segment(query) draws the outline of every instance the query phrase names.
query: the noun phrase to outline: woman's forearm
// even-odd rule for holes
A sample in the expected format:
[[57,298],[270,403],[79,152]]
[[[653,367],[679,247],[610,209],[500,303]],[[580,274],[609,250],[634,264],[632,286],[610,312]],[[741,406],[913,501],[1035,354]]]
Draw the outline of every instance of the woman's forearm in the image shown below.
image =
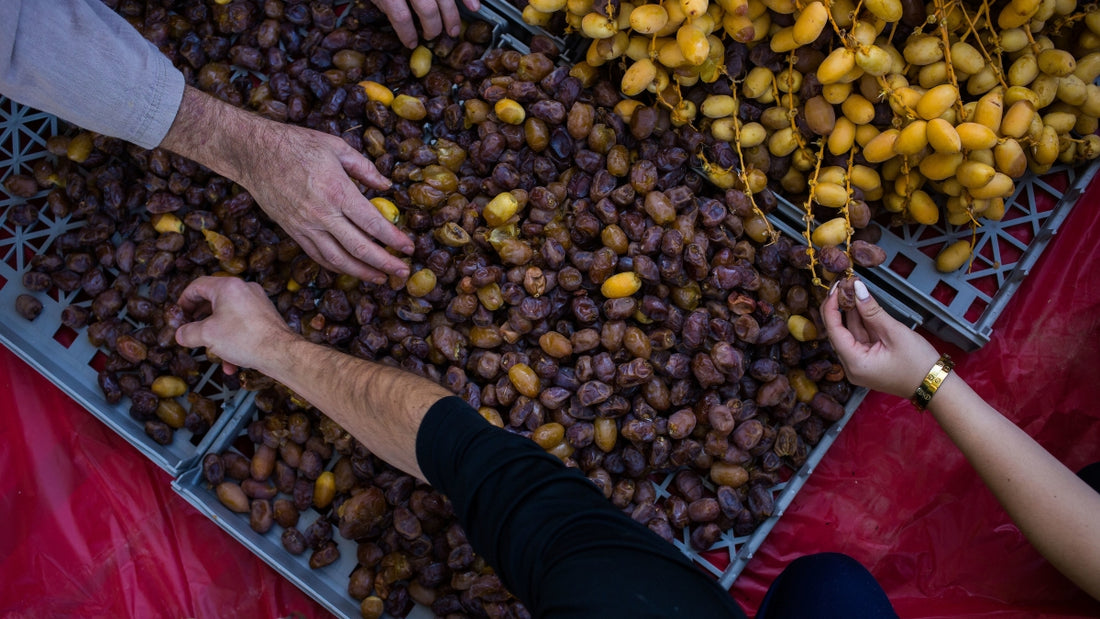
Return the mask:
[[259,370],[287,386],[335,421],[380,458],[414,476],[424,479],[416,459],[416,436],[425,413],[437,401],[452,394],[438,384],[405,371],[359,359],[307,341],[297,336],[288,336],[273,346]]
[[1100,599],[1100,495],[1013,423],[985,402],[957,374],[950,374],[927,408],[978,473],[1026,537],[1047,560],[1072,581],[1095,598]]

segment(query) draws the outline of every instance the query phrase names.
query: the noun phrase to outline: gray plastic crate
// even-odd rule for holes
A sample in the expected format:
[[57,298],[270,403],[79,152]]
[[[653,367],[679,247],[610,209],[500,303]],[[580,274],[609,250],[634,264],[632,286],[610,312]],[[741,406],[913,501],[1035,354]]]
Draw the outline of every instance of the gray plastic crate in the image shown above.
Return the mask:
[[[1084,167],[1058,166],[1040,177],[1030,173],[1016,182],[1016,191],[1006,202],[1005,217],[999,222],[981,220],[977,229],[972,265],[944,275],[935,269],[935,258],[941,249],[953,242],[971,238],[970,226],[951,226],[944,223],[931,226],[913,225],[882,229],[882,236],[877,245],[887,251],[886,263],[872,269],[857,269],[866,281],[875,283],[920,315],[923,326],[930,332],[964,349],[974,350],[989,342],[995,322],[1018,287],[1061,226],[1073,205],[1081,196],[1100,167],[1100,159]],[[781,221],[801,231],[803,208],[779,196],[780,207],[771,215],[773,221]]]
[[[295,557],[282,546],[281,536],[284,529],[276,523],[264,536],[251,529],[249,515],[233,512],[224,506],[204,479],[200,462],[192,469],[173,481],[172,488],[198,510],[210,518],[233,538],[335,615],[347,619],[361,618],[360,603],[348,594],[347,588],[350,575],[357,566],[357,543],[342,537],[334,531],[333,540],[340,549],[340,558],[333,563],[317,570],[309,566],[309,551]],[[217,439],[209,447],[208,453],[222,453],[231,449],[234,442],[242,435],[250,422],[257,418],[258,410],[250,406],[239,411]],[[297,528],[303,531],[322,515],[312,508],[302,512]],[[415,619],[433,618],[430,609],[417,604],[408,617]],[[330,470],[335,461],[335,456],[325,469]]]
[[[88,307],[92,300],[81,293],[32,293],[43,303],[43,312],[33,321],[27,321],[15,311],[16,297],[29,292],[22,286],[22,276],[33,256],[48,249],[58,236],[81,225],[66,218],[56,219],[44,208],[35,224],[17,227],[9,218],[10,208],[25,199],[10,196],[0,187],[0,342],[28,363],[162,468],[174,476],[191,467],[230,419],[232,410],[249,397],[248,393],[231,391],[219,384],[216,368],[211,365],[193,391],[223,403],[223,412],[208,433],[200,439],[184,429],[176,430],[172,444],[163,447],[144,433],[143,424],[131,418],[128,412],[129,400],[113,405],[106,401],[98,385],[96,365],[105,357],[87,338],[85,329],[75,332],[61,324],[61,312],[69,304]],[[0,182],[15,173],[29,174],[33,162],[48,155],[44,148],[46,139],[65,126],[54,117],[0,97]],[[41,191],[27,201],[40,205],[44,204],[47,191]],[[185,398],[180,403],[188,407]]]
[[[19,282],[31,255],[46,249],[59,235],[80,225],[67,219],[53,220],[46,211],[27,229],[10,225],[4,216],[14,200],[0,192],[0,341],[65,391],[165,470],[177,477],[172,488],[233,537],[337,616],[359,617],[359,604],[346,593],[347,579],[356,564],[356,543],[334,536],[341,550],[340,560],[317,571],[308,567],[308,553],[297,557],[285,551],[280,541],[281,529],[277,525],[264,536],[251,530],[247,516],[226,510],[202,478],[199,460],[203,454],[225,451],[253,417],[252,396],[245,392],[232,392],[215,383],[216,368],[210,367],[196,389],[203,395],[228,403],[216,426],[199,442],[185,430],[177,430],[172,446],[161,447],[146,436],[139,423],[129,417],[126,404],[108,405],[100,392],[93,367],[98,350],[89,343],[83,331],[75,334],[60,326],[60,312],[69,304],[87,305],[91,301],[74,294],[52,298],[37,293],[45,308],[37,320],[29,323],[14,313],[14,298],[25,291]],[[845,416],[830,427],[803,466],[786,481],[774,487],[775,513],[748,536],[736,536],[729,530],[707,551],[701,554],[690,547],[690,528],[674,544],[727,587],[731,586],[823,457],[866,393],[857,389],[847,404]],[[0,181],[15,169],[26,173],[35,159],[45,156],[44,137],[55,133],[58,126],[56,118],[0,98]],[[578,37],[557,37],[524,23],[515,7],[480,11],[477,16],[494,24],[494,44],[523,50],[533,33],[548,35],[562,46],[565,57],[585,50]],[[667,496],[673,473],[656,486],[659,497]],[[312,511],[304,513],[300,525],[303,529],[320,516]],[[417,606],[409,617],[431,617],[429,609]],[[43,201],[45,191],[31,200]],[[877,297],[883,293],[872,286]]]
[[[261,535],[251,529],[248,515],[232,512],[222,505],[201,475],[201,465],[173,482],[173,488],[186,500],[217,523],[222,529],[319,603],[339,617],[351,619],[359,616],[359,603],[346,593],[348,578],[356,565],[356,544],[337,535],[333,537],[340,549],[340,560],[319,570],[310,569],[307,552],[297,557],[286,551],[281,542],[282,528],[275,524],[267,534]],[[705,552],[696,551],[690,544],[691,527],[686,528],[673,544],[728,589],[753,556],[846,424],[866,394],[866,389],[855,389],[845,408],[845,416],[830,427],[799,470],[793,471],[788,479],[772,488],[776,511],[748,536],[736,536],[732,530],[727,531]],[[559,43],[559,38],[522,22],[519,11],[503,0],[496,2],[483,2],[481,16],[487,7],[494,7],[510,21],[494,39],[494,47],[506,47],[526,54],[530,37],[523,32],[546,34]],[[209,449],[209,453],[220,453],[230,448],[244,432],[247,424],[256,418],[254,411],[242,411]],[[871,291],[889,312],[912,328],[919,323],[919,315],[900,304],[890,295],[872,282],[867,282]],[[669,496],[668,488],[676,474],[672,471],[655,484],[658,498]],[[298,528],[302,530],[321,516],[312,509],[304,512]],[[415,618],[432,616],[429,609],[417,605],[409,616]],[[780,221],[775,225],[793,238],[801,239],[800,235]],[[714,490],[709,481],[704,480],[704,486]]]
[[[774,511],[772,516],[758,525],[749,536],[735,536],[732,530],[727,531],[705,552],[698,552],[690,545],[690,527],[685,528],[682,537],[673,544],[704,569],[716,577],[722,588],[729,589],[763,543],[771,531],[850,419],[868,392],[865,388],[855,388],[845,407],[845,415],[831,426],[812,450],[803,466],[787,480],[771,488],[774,499]],[[668,487],[676,474],[671,472],[657,487],[658,498],[669,496]],[[704,485],[709,489],[714,490],[708,479],[704,479]],[[717,563],[710,559],[722,557]]]
[[[142,425],[128,415],[128,399],[117,405],[107,404],[98,385],[95,366],[104,359],[89,341],[83,329],[75,333],[60,324],[61,311],[70,304],[88,307],[92,301],[78,292],[51,297],[44,293],[34,294],[44,305],[43,313],[31,323],[15,313],[15,297],[26,292],[20,281],[32,256],[47,249],[62,234],[83,225],[68,218],[54,219],[45,208],[35,223],[27,227],[16,226],[8,220],[9,206],[25,201],[0,190],[0,341],[170,474],[177,476],[192,467],[227,423],[230,412],[252,398],[247,392],[230,390],[219,384],[217,369],[211,366],[193,390],[223,404],[224,411],[214,426],[201,440],[184,429],[176,430],[172,445],[161,446],[146,435]],[[0,183],[13,173],[29,174],[35,160],[49,156],[45,149],[45,140],[67,126],[54,116],[37,111],[0,96]],[[464,17],[483,20],[493,25],[493,38],[489,48],[506,45],[518,27],[489,6],[474,14],[459,5]],[[43,206],[47,192],[41,191],[28,202]],[[248,72],[262,81],[264,75]],[[235,77],[246,72],[238,69]]]
[[460,2],[458,6],[462,19],[467,21],[472,19],[484,21],[493,26],[493,36],[492,41],[487,48],[487,50],[499,46],[502,36],[512,31],[516,27],[507,18],[491,7],[482,6],[476,13],[470,11]]
[[[308,563],[309,552],[296,556],[286,551],[281,542],[282,528],[275,524],[267,534],[261,535],[250,528],[249,515],[232,512],[219,501],[210,485],[202,478],[201,463],[173,482],[173,488],[187,501],[213,520],[232,537],[338,617],[352,619],[359,616],[359,603],[347,594],[348,578],[356,566],[357,544],[336,534],[333,538],[340,548],[340,559],[331,565],[317,570],[311,569]],[[775,506],[773,515],[759,525],[750,535],[738,536],[728,529],[706,552],[696,551],[690,544],[691,527],[684,529],[682,536],[674,541],[674,545],[706,571],[716,577],[721,586],[728,589],[757,551],[867,394],[867,389],[856,388],[845,406],[845,415],[828,429],[800,469],[792,471],[788,479],[772,488]],[[253,407],[238,413],[216,441],[210,445],[209,453],[221,453],[231,449],[235,441],[246,433],[247,424],[260,417]],[[658,498],[670,496],[668,488],[675,476],[675,470],[655,484]],[[298,528],[303,531],[321,515],[311,508],[303,513]],[[431,617],[429,609],[417,606],[409,617]],[[713,486],[704,478],[704,486],[713,491]]]

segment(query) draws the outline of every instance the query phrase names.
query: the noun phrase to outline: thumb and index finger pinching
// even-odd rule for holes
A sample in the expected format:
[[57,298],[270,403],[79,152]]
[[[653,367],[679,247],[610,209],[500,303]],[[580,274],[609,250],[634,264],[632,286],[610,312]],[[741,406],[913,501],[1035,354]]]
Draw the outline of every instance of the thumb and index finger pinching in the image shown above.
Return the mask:
[[216,302],[220,288],[219,278],[204,276],[195,280],[181,292],[178,303],[192,321],[184,324],[176,329],[176,341],[182,346],[190,348],[198,348],[206,345],[203,335],[203,327],[206,320],[197,319],[210,313]]
[[213,306],[218,292],[216,277],[204,276],[194,280],[181,292],[178,303],[185,312],[192,315],[208,306]]
[[865,283],[857,278],[853,284],[856,300],[856,310],[866,330],[877,338],[888,340],[893,327],[899,324],[890,316],[870,293]]
[[[878,339],[886,339],[889,333],[892,319],[876,301],[863,281],[853,277],[852,288],[855,298],[855,310],[849,310],[848,321],[858,321],[860,330],[865,330]],[[830,291],[822,307],[822,318],[826,325],[828,337],[839,351],[851,349],[857,342],[856,337],[844,323],[843,313],[839,305],[838,282]]]
[[[218,290],[217,281],[203,281],[218,279],[210,277],[204,277],[196,280],[181,293],[179,303],[194,318],[195,312],[204,308],[209,309]],[[175,340],[181,346],[188,348],[208,348],[212,344],[211,337],[206,334],[208,318],[182,324],[177,328],[175,334]],[[238,366],[222,359],[222,370],[227,375],[232,375],[236,373]]]
[[826,327],[826,334],[836,349],[847,349],[855,344],[855,337],[843,324],[842,314],[839,308],[839,297],[836,293],[836,285],[830,291],[821,309],[821,315]]
[[205,340],[202,335],[203,325],[203,320],[182,325],[176,329],[175,338],[178,344],[187,348],[197,348],[205,346]]

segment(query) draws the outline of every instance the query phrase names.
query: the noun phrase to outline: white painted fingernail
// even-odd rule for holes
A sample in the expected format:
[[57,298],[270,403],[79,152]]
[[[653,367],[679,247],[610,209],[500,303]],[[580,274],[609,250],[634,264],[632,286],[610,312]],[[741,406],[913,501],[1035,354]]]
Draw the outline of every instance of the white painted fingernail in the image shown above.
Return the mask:
[[854,283],[854,290],[857,298],[862,301],[866,300],[870,298],[870,294],[867,288],[864,283],[860,280],[856,280]]

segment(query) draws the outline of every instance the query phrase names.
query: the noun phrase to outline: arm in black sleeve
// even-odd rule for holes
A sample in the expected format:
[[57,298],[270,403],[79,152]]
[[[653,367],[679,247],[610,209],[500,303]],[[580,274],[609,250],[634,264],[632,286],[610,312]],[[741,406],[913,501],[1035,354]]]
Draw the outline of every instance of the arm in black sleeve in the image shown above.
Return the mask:
[[472,546],[494,569],[506,587],[522,601],[536,617],[745,617],[730,595],[677,550],[648,529],[614,508],[590,481],[538,447],[531,441],[490,425],[458,397],[442,398],[429,410],[418,431],[416,446],[418,464],[429,482],[449,498]]

